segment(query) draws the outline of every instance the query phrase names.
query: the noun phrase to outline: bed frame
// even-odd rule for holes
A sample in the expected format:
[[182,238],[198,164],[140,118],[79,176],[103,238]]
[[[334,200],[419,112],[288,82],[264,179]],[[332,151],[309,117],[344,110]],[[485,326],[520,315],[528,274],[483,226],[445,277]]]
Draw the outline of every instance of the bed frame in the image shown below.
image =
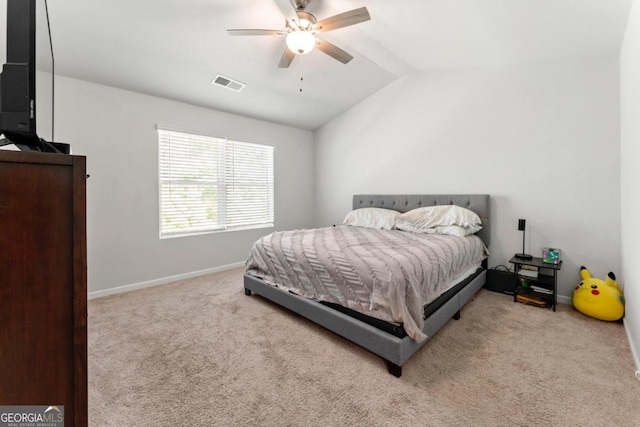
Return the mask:
[[[400,338],[321,303],[298,296],[294,294],[272,286],[253,276],[244,275],[245,294],[249,296],[253,292],[290,310],[335,333],[383,358],[387,365],[389,373],[397,377],[401,377],[403,364],[415,353],[443,326],[452,318],[459,319],[461,309],[486,282],[486,262],[483,270],[425,320],[424,331],[428,338],[419,343],[407,336]],[[420,207],[440,205],[458,205],[476,212],[482,220],[483,228],[477,234],[489,248],[490,224],[490,195],[354,195],[353,200],[353,208],[377,207],[397,210],[403,212]]]

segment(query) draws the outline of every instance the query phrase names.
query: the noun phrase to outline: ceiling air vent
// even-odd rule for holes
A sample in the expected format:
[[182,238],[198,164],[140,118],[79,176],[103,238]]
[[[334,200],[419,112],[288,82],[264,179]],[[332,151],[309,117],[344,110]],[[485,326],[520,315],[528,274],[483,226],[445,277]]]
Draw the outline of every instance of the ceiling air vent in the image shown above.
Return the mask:
[[213,81],[212,79],[213,84],[221,86],[239,93],[246,85],[238,81],[219,75],[217,75]]

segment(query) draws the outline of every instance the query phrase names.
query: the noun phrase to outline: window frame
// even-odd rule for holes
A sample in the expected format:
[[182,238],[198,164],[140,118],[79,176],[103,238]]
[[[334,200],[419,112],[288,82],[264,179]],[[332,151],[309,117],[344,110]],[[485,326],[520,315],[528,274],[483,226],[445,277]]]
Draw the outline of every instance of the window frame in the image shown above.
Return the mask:
[[[251,142],[212,135],[204,132],[165,127],[156,125],[157,135],[158,163],[157,181],[158,185],[158,231],[160,239],[167,239],[256,229],[267,228],[274,228],[275,224],[275,147],[268,144]],[[167,179],[163,179],[163,148],[162,133],[176,133],[204,140],[209,139],[218,144],[217,149],[217,170],[216,179],[208,184],[199,184],[194,181],[189,182],[189,186],[215,186],[217,190],[216,203],[217,226],[204,227],[199,230],[175,231],[163,230],[163,190],[167,185]],[[241,181],[244,183],[253,182],[253,175],[240,175],[238,179],[227,179],[231,176],[235,177],[237,173],[233,166],[229,165],[229,148],[235,145],[255,146],[259,154],[266,156],[266,163],[262,166],[267,174],[266,178],[254,187],[266,187],[266,193],[262,196],[266,198],[266,204],[260,204],[261,207],[266,208],[265,221],[241,225],[229,225],[228,211],[230,195],[230,190]],[[234,149],[231,149],[234,162],[236,161]],[[246,156],[245,160],[251,158]],[[247,212],[245,209],[240,212]]]

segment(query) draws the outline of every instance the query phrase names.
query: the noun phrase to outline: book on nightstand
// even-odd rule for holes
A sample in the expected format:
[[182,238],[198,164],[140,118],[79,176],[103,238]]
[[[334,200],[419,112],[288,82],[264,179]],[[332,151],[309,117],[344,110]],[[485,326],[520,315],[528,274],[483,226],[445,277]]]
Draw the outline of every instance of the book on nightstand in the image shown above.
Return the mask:
[[553,290],[538,286],[534,285],[530,285],[530,287],[533,291],[546,294],[551,295],[553,294]]
[[538,276],[538,271],[531,270],[522,268],[518,273],[518,275],[525,277],[533,278],[537,278]]
[[536,306],[541,307],[545,307],[547,306],[547,302],[541,299],[537,298],[533,296],[518,294],[515,299],[519,302]]

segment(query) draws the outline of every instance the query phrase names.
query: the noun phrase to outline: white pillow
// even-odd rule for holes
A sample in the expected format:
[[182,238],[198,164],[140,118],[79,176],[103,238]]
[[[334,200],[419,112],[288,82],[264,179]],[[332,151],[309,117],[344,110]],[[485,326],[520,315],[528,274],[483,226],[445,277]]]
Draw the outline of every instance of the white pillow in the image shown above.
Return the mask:
[[454,205],[439,205],[414,209],[403,214],[396,220],[396,228],[405,231],[424,233],[428,230],[436,227],[455,226],[466,228],[471,228],[475,226],[481,225],[481,220],[477,214],[465,208]]
[[435,234],[456,236],[460,237],[464,237],[469,235],[474,234],[482,229],[482,226],[476,225],[467,228],[454,225],[449,226],[440,226],[423,230],[423,233],[428,234]]
[[397,218],[400,216],[400,212],[394,210],[379,208],[360,208],[352,211],[347,214],[343,222],[343,224],[354,226],[359,226],[363,227],[389,230],[393,229]]

